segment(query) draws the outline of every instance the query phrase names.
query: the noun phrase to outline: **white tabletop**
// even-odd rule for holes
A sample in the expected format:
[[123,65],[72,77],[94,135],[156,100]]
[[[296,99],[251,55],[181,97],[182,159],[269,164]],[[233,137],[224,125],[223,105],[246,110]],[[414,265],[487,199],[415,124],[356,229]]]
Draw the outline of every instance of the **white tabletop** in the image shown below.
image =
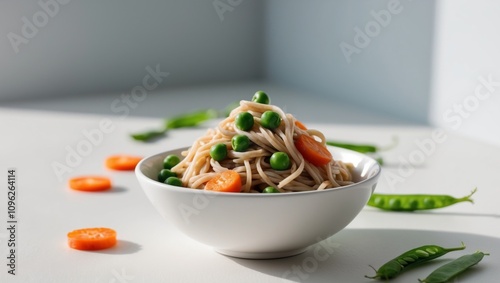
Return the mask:
[[[285,276],[287,270],[293,270],[294,266],[307,266],[307,255],[269,261],[250,261],[226,257],[184,236],[163,220],[150,204],[137,182],[133,172],[117,172],[106,169],[103,164],[105,158],[115,152],[145,156],[188,144],[216,122],[208,123],[197,129],[182,129],[169,132],[168,136],[153,143],[139,143],[127,137],[130,132],[157,127],[161,124],[161,119],[134,115],[120,116],[106,110],[113,98],[93,98],[94,107],[104,109],[91,114],[77,113],[78,103],[93,105],[86,100],[61,102],[55,99],[51,102],[62,104],[51,110],[50,101],[11,104],[0,108],[1,168],[0,178],[2,185],[0,201],[3,225],[9,227],[7,221],[7,169],[15,167],[17,180],[16,201],[16,276],[10,275],[5,264],[0,269],[0,282],[297,282],[335,282],[328,265],[342,267],[342,259],[334,256],[319,265],[312,265],[307,276]],[[311,107],[303,107],[308,98],[300,98],[295,91],[293,100],[279,94],[273,102],[279,106],[286,104],[286,111],[303,118],[310,128],[321,130],[330,139],[382,145],[389,145],[395,135],[399,138],[399,144],[394,149],[381,153],[386,163],[376,192],[449,194],[455,196],[466,196],[477,186],[473,204],[463,203],[435,211],[408,213],[384,212],[367,206],[338,238],[347,241],[359,231],[368,235],[384,235],[379,229],[386,231],[388,237],[402,233],[429,231],[430,239],[437,233],[454,232],[500,238],[500,193],[497,180],[500,156],[500,148],[461,137],[449,132],[441,134],[437,140],[431,142],[435,129],[423,126],[407,125],[395,120],[353,108],[348,111],[336,104],[313,100]],[[83,227],[109,227],[117,230],[119,242],[115,248],[98,252],[84,252],[70,249],[66,243],[66,232]],[[83,133],[95,131],[104,120],[114,126],[111,132],[102,134],[102,141],[95,142],[70,172],[56,174],[53,167],[57,163],[67,165],[68,153],[88,138]],[[114,189],[105,193],[83,193],[71,190],[67,186],[67,178],[88,174],[102,174],[112,178]],[[157,110],[165,104],[165,114],[203,107],[205,100],[200,96],[196,107],[186,104],[186,96],[173,96],[166,98],[152,98],[137,110],[147,114],[147,104]],[[9,252],[7,248],[10,232],[3,228],[0,233],[0,249],[4,263]],[[353,275],[351,282],[370,282],[362,276],[372,270],[368,267]],[[500,264],[492,256],[487,269],[499,270]],[[235,89],[227,87],[221,96],[245,98],[237,94],[229,94]],[[459,282],[476,282],[473,276]],[[387,250],[382,257],[390,259],[392,254]],[[405,239],[391,239],[402,245]],[[362,251],[356,251],[360,258],[364,258]],[[365,238],[367,244],[376,240]],[[244,90],[256,87],[248,84]],[[419,164],[408,165],[409,160]],[[325,113],[325,109],[332,109],[331,113]],[[362,116],[368,123],[360,121]]]

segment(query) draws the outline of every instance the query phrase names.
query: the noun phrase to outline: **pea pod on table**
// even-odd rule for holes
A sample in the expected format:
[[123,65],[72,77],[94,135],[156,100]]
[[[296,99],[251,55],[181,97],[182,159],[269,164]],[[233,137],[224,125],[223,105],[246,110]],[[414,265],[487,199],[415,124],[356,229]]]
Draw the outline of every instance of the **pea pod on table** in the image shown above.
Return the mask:
[[455,277],[481,261],[485,255],[489,255],[489,254],[478,251],[477,252],[460,257],[448,263],[441,266],[428,275],[430,276],[422,280],[420,278],[418,282],[427,283],[441,283],[448,282]]
[[339,147],[348,149],[362,153],[374,153],[378,151],[378,149],[376,146],[369,144],[355,144],[330,140],[327,140],[326,143],[327,145]]
[[[393,143],[390,145],[386,147],[382,148],[375,145],[369,144],[356,144],[338,141],[330,140],[326,140],[327,145],[339,147],[352,150],[355,151],[366,154],[373,154],[377,153],[381,151],[385,151],[394,148],[398,143],[398,139],[399,138],[395,137],[393,139]],[[376,161],[381,165],[385,164],[384,163],[383,158],[379,156],[380,157],[375,157]]]
[[182,114],[172,117],[166,119],[163,128],[146,131],[134,133],[130,134],[130,135],[134,140],[146,142],[159,138],[165,135],[167,131],[173,129],[194,127],[202,123],[218,117],[223,116],[228,114],[229,109],[234,108],[234,104],[231,104],[228,108],[228,110],[223,111],[223,115],[220,114],[218,110],[210,108],[204,109]]
[[386,210],[393,211],[406,211],[425,210],[441,208],[462,202],[469,202],[473,203],[472,196],[477,190],[477,187],[468,195],[460,198],[456,198],[448,195],[416,194],[379,194],[373,193],[366,205]]
[[165,129],[172,129],[181,128],[192,127],[196,126],[203,122],[216,118],[218,114],[217,110],[213,109],[204,109],[188,113],[187,113],[176,116],[166,119],[165,124]]
[[455,251],[461,250],[465,249],[465,245],[462,242],[462,246],[458,247],[450,248],[444,248],[440,246],[434,245],[426,245],[422,246],[409,250],[389,261],[383,265],[377,270],[372,267],[376,273],[374,276],[365,276],[366,278],[375,279],[384,279],[386,280],[394,278],[404,271],[408,266],[412,266],[424,262],[429,261],[442,256],[450,252]]
[[157,138],[164,136],[167,130],[166,129],[163,129],[159,130],[152,130],[141,132],[134,133],[130,135],[134,140],[141,141],[150,141]]

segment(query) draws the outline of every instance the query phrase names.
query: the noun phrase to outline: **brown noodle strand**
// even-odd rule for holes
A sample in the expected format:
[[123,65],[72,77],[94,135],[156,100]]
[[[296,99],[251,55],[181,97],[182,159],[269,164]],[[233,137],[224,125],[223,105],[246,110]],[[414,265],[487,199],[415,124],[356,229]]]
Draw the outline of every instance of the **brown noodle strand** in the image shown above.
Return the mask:
[[[321,190],[352,184],[351,166],[337,160],[332,160],[329,164],[318,167],[306,161],[294,145],[294,137],[299,134],[312,136],[325,146],[326,140],[324,135],[319,131],[311,129],[305,130],[298,128],[295,124],[296,119],[290,114],[285,113],[279,108],[273,105],[262,104],[248,101],[241,101],[240,106],[232,110],[229,116],[220,122],[215,129],[208,130],[205,135],[194,142],[189,150],[182,152],[184,159],[171,170],[182,176],[183,185],[189,188],[203,189],[206,183],[218,173],[227,170],[233,170],[239,173],[242,179],[242,192],[251,193],[258,193],[267,186],[272,186],[282,192]],[[269,158],[273,153],[278,151],[285,152],[290,157],[291,165],[288,170],[273,170],[269,163]],[[268,110],[278,113],[282,119],[282,123],[278,128],[271,130],[261,127],[260,122],[261,114]],[[236,116],[246,110],[254,116],[254,127],[249,131],[242,131],[234,126]],[[248,136],[252,144],[246,152],[237,152],[232,150],[231,139],[236,134]],[[219,162],[215,161],[210,156],[210,148],[217,143],[224,143],[228,150],[227,158]]]
[[252,169],[250,165],[250,161],[249,160],[245,160],[244,162],[246,170],[246,177],[247,177],[244,189],[244,192],[250,192],[251,188],[252,180]]

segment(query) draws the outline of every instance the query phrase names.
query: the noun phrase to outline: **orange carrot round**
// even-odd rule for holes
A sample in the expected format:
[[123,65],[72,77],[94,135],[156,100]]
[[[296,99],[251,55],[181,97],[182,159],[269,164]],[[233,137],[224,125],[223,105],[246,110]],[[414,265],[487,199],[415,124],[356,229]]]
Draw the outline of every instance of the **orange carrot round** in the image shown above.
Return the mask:
[[303,130],[307,130],[307,128],[303,123],[298,120],[295,120],[295,125],[299,128]]
[[329,150],[324,145],[317,141],[313,137],[306,135],[299,135],[294,142],[297,149],[307,161],[316,166],[322,166],[328,164],[332,160],[332,156]]
[[106,158],[105,163],[106,167],[110,169],[117,170],[134,170],[136,166],[142,159],[143,158],[139,156],[125,155],[113,155]]
[[224,192],[240,192],[242,187],[240,175],[235,171],[231,170],[227,170],[220,173],[205,184],[205,190],[217,191]]
[[116,238],[116,233],[113,229],[107,228],[85,228],[81,229],[75,230],[67,234],[68,242],[69,247],[80,250],[100,250],[109,248],[114,247],[117,241]]
[[112,188],[111,181],[108,177],[100,176],[81,176],[79,177],[71,178],[69,181],[69,187],[75,190],[84,191],[103,191]]

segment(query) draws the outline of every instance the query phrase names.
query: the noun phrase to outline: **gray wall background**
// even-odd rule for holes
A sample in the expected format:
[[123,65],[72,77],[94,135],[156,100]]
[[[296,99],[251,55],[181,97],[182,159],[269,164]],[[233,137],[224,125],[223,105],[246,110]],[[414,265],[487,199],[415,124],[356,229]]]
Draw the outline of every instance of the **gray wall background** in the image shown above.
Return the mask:
[[[27,44],[21,44],[17,55],[7,36],[12,33],[21,34],[25,18],[33,23],[33,16],[43,10],[39,3],[54,3],[58,0],[19,1],[9,0],[0,2],[0,101],[59,95],[79,96],[126,91],[140,83],[145,73],[145,67],[160,64],[162,71],[171,72],[165,88],[176,88],[194,85],[256,81],[268,81],[289,87],[320,100],[338,101],[389,115],[401,120],[424,124],[430,123],[435,83],[435,45],[436,32],[447,18],[443,10],[452,13],[460,4],[450,1],[372,0],[368,1],[330,0],[147,0],[143,1],[119,0],[67,0],[68,4],[59,4],[57,11]],[[344,43],[354,46],[360,29],[365,35],[371,26],[372,32],[368,43],[347,59],[340,46]],[[397,6],[398,13],[391,14],[390,20],[383,24],[375,18],[388,11]],[[478,30],[477,19],[471,18],[465,26]],[[483,0],[480,5],[492,6],[493,1]],[[215,8],[226,9],[221,16]],[[477,52],[463,49],[465,55]],[[440,84],[453,84],[452,80]],[[462,32],[451,29],[453,34]],[[445,105],[453,98],[446,98]],[[436,25],[436,18],[442,21]],[[457,55],[457,61],[464,56]]]
[[[263,49],[259,47],[263,39],[262,1],[242,1],[230,11],[224,12],[222,22],[211,1],[201,0],[176,0],[172,1],[152,0],[139,1],[125,0],[70,0],[64,5],[54,0],[20,1],[9,0],[0,2],[0,99],[26,98],[53,95],[76,95],[123,91],[139,84],[146,73],[145,67],[160,64],[162,71],[170,72],[168,86],[256,79],[262,75]],[[17,55],[7,34],[12,33],[22,36],[23,16],[34,24],[33,17],[38,14],[37,23],[44,23],[40,12],[46,12],[38,2],[51,3],[48,9],[54,13],[26,44],[21,43]]]
[[[313,90],[324,97],[330,97],[391,114],[395,116],[422,123],[427,122],[431,78],[434,11],[434,1],[384,1],[380,0],[362,1],[340,0],[336,1],[320,0],[312,1],[290,0],[266,1],[267,16],[268,20],[266,28],[266,74],[268,78],[308,90]],[[375,21],[372,11],[378,14],[383,10],[387,11],[390,2],[397,4],[399,14],[392,14],[385,27],[379,24],[380,29],[373,28],[373,37],[369,36],[369,43],[363,48],[358,48],[360,52],[349,55],[350,63],[346,58],[340,47],[342,41],[357,48],[354,41],[356,34],[355,27],[365,32],[366,26]]]

